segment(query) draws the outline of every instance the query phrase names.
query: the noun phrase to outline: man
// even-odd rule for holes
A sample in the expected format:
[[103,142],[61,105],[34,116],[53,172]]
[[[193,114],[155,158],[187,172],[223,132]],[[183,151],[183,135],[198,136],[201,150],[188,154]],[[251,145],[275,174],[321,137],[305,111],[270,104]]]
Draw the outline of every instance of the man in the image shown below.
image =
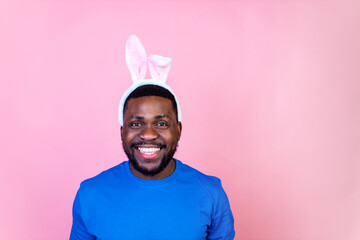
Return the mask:
[[[235,234],[234,229],[234,222],[227,197],[218,178],[205,175],[173,158],[182,131],[180,106],[174,93],[165,82],[169,71],[171,59],[154,55],[147,58],[145,51],[140,42],[135,36],[130,36],[127,42],[126,51],[126,58],[134,83],[124,94],[120,102],[119,111],[119,121],[121,125],[121,136],[124,150],[129,160],[118,165],[82,183],[74,201],[73,212],[73,224],[69,240],[88,239],[110,240],[115,239],[193,240],[202,239],[233,239]],[[152,79],[144,79],[147,66],[149,67]]]

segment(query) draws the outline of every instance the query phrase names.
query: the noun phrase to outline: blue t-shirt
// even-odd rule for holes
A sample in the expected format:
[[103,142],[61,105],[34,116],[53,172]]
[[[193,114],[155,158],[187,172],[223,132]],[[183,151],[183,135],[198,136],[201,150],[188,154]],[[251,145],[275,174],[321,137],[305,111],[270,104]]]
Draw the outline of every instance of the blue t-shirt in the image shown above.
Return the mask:
[[234,229],[234,220],[230,208],[228,199],[218,178],[206,175],[176,160],[176,169],[169,177],[158,180],[147,180],[138,178],[131,173],[128,160],[92,178],[82,182],[75,198],[73,208],[73,223],[71,231],[70,240],[85,240],[89,239],[106,240],[130,240],[143,239],[168,240],[233,239],[235,234]]

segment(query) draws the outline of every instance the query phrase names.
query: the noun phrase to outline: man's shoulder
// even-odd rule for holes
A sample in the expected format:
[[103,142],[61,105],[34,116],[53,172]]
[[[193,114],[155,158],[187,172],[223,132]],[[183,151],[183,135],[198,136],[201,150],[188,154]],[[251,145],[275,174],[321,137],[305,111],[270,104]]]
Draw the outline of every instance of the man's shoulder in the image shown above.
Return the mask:
[[100,186],[102,187],[113,183],[119,181],[123,178],[125,173],[124,169],[124,165],[127,162],[123,162],[119,164],[108,169],[103,171],[97,175],[93,177],[89,178],[85,180],[80,184],[81,188],[89,188],[87,189],[97,188]]
[[218,184],[220,181],[221,180],[217,177],[205,174],[198,170],[184,163],[182,163],[182,174],[185,175],[192,175],[197,177],[201,181],[203,181],[210,184]]
[[186,164],[182,163],[182,169],[181,178],[191,182],[194,184],[197,184],[206,192],[212,197],[217,196],[218,192],[222,190],[221,180],[217,177],[205,174],[194,168]]

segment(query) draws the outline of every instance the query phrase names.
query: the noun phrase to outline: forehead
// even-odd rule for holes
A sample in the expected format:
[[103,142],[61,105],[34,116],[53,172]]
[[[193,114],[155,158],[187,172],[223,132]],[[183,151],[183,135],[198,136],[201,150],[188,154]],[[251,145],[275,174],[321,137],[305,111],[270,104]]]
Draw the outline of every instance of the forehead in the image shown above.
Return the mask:
[[155,96],[143,96],[145,97],[133,98],[129,99],[126,105],[126,107],[124,113],[124,117],[134,116],[134,115],[138,116],[153,115],[168,115],[174,117],[175,113],[171,100],[163,97]]

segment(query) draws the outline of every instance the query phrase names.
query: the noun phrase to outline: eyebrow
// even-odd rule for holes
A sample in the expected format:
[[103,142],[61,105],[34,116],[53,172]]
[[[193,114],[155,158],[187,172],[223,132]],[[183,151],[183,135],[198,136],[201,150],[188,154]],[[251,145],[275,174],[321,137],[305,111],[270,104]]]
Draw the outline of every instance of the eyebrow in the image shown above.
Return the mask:
[[144,119],[144,117],[139,116],[135,116],[133,115],[129,118],[134,119]]
[[[158,119],[165,118],[169,118],[169,116],[167,115],[157,115],[153,118]],[[129,118],[135,119],[139,119],[140,120],[145,118],[142,116],[133,115]]]
[[169,116],[167,115],[157,115],[156,114],[155,119],[165,118],[169,118]]

